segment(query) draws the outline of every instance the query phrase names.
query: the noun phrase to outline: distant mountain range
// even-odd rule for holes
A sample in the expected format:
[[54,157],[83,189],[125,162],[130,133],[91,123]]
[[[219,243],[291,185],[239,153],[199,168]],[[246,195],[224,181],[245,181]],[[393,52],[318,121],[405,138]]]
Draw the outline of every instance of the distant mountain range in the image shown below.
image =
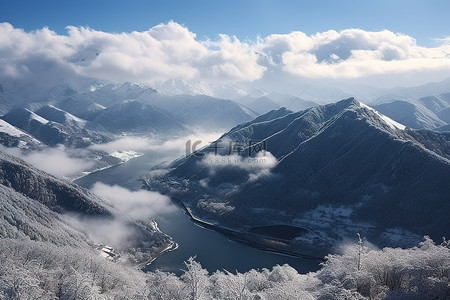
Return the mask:
[[445,93],[432,96],[428,96],[416,99],[409,99],[399,100],[387,98],[379,99],[373,107],[382,113],[403,124],[408,127],[417,129],[421,128],[426,129],[436,129],[449,124],[450,118],[450,93]]
[[249,96],[238,99],[236,101],[242,104],[251,109],[259,114],[264,114],[272,110],[278,109],[282,107],[289,109],[293,111],[298,111],[318,105],[316,102],[311,101],[307,101],[294,96],[277,93],[272,93],[265,96],[257,97],[253,97]]
[[[450,133],[439,133],[426,130],[409,129],[354,99],[350,98],[333,104],[318,106],[298,112],[281,109],[259,117],[252,121],[238,125],[220,138],[218,143],[213,144],[190,156],[175,161],[166,175],[150,180],[150,185],[161,190],[186,204],[201,218],[237,229],[274,224],[288,224],[303,227],[314,233],[315,237],[306,237],[300,242],[309,243],[316,238],[319,244],[324,241],[330,245],[348,236],[354,236],[357,231],[381,245],[412,245],[426,234],[438,239],[449,235],[450,221]],[[256,144],[267,150],[266,157],[255,151],[248,157],[249,152]],[[229,147],[230,143],[243,145],[241,151]]]
[[[113,84],[87,79],[75,85],[60,85],[52,87],[43,87],[23,86],[19,83],[0,86],[0,112],[4,112],[2,119],[18,129],[23,131],[44,144],[51,146],[62,144],[71,147],[86,147],[92,144],[108,142],[123,134],[130,134],[151,136],[160,135],[182,136],[197,131],[226,131],[238,124],[249,121],[262,114],[285,107],[295,112],[316,106],[317,102],[306,100],[287,94],[273,92],[267,93],[261,91],[252,95],[236,97],[232,100],[221,99],[208,96],[175,94],[170,96],[148,86],[131,83]],[[450,121],[450,93],[446,92],[446,81],[413,88],[382,90],[366,89],[371,91],[371,104],[375,109],[410,128],[434,129],[438,131],[445,131]],[[4,145],[13,143],[4,131]],[[358,94],[364,89],[355,87],[353,91]],[[305,91],[315,90],[315,87],[305,87]]]
[[42,96],[34,101],[20,101],[14,105],[12,100],[8,100],[8,95],[14,95],[14,91],[2,89],[2,97],[6,98],[0,105],[0,111],[7,111],[1,118],[11,126],[21,130],[45,144],[51,146],[59,144],[77,148],[84,147],[94,144],[107,142],[122,134],[131,134],[149,136],[167,135],[180,136],[199,131],[221,131],[228,130],[239,123],[249,121],[256,117],[258,113],[234,101],[221,99],[205,96],[189,96],[185,95],[167,96],[160,94],[154,89],[136,84],[126,83],[118,84],[100,85],[89,91],[79,92],[68,86],[58,86],[50,89],[45,97]]

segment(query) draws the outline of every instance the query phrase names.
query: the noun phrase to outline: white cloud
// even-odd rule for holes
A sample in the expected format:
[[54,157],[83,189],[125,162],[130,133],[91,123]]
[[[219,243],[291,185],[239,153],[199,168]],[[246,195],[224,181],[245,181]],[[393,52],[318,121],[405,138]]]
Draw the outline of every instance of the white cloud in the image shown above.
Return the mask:
[[89,147],[90,149],[103,151],[107,152],[126,151],[142,151],[150,149],[152,147],[151,140],[146,138],[140,137],[124,137],[118,139],[114,141],[103,144],[96,144]]
[[261,77],[266,67],[257,64],[257,56],[249,45],[227,35],[221,35],[219,41],[198,41],[195,34],[179,24],[174,22],[155,26],[144,32],[118,33],[108,33],[82,27],[68,26],[68,35],[59,35],[47,28],[27,33],[7,23],[0,23],[0,57],[8,58],[0,60],[1,74],[16,78],[26,77],[31,75],[58,78],[62,75],[67,77],[75,74],[113,81],[136,81],[152,83],[165,81],[170,79],[203,80],[211,82],[250,81]]
[[114,219],[105,219],[87,218],[81,219],[77,216],[72,216],[72,226],[78,227],[82,230],[87,232],[92,240],[96,243],[104,243],[111,246],[123,248],[129,247],[129,241],[134,239],[137,235],[136,228],[131,224],[121,219],[116,218]]
[[425,82],[430,79],[444,79],[450,70],[450,47],[449,38],[439,39],[440,45],[436,47],[423,47],[418,45],[413,37],[407,35],[386,30],[375,32],[364,31],[360,29],[335,30],[309,35],[299,31],[286,34],[275,34],[260,38],[255,41],[241,41],[235,37],[220,34],[217,40],[200,40],[187,28],[172,21],[165,24],[160,24],[142,32],[120,33],[109,33],[83,27],[75,27],[69,26],[67,35],[59,35],[47,28],[29,32],[18,29],[7,23],[0,23],[0,76],[11,78],[36,80],[40,83],[69,80],[75,76],[87,76],[99,79],[121,82],[128,81],[145,82],[156,86],[171,80],[180,80],[188,84],[200,82],[219,86],[230,83],[257,81],[272,74],[288,75],[293,78],[314,78],[348,81],[376,76],[385,76],[391,78],[394,73],[400,82],[404,76],[413,74]]
[[112,186],[97,182],[93,186],[90,190],[105,199],[109,200],[114,207],[119,211],[137,220],[143,220],[157,215],[166,214],[172,212],[175,208],[169,197],[163,195],[156,192],[144,190],[132,191],[117,185]]
[[[429,48],[418,46],[412,37],[402,34],[394,33],[387,30],[376,32],[369,32],[358,29],[350,29],[337,32],[332,30],[324,33],[318,33],[309,37],[297,32],[286,35],[272,35],[263,40],[258,41],[261,51],[273,51],[274,45],[278,45],[276,52],[280,58],[280,65],[286,72],[308,78],[359,78],[373,75],[394,73],[399,74],[411,72],[450,71],[450,59],[447,55],[450,51],[450,46],[444,45],[434,48]],[[280,48],[281,44],[285,49]]]
[[56,148],[49,148],[45,150],[26,153],[17,148],[2,148],[2,150],[12,155],[19,157],[37,168],[58,177],[65,178],[71,178],[93,167],[94,163],[86,159],[86,154],[83,150],[75,149],[66,149],[63,145]]
[[120,151],[152,152],[154,156],[170,158],[174,159],[186,153],[186,143],[191,140],[191,144],[197,141],[202,142],[196,146],[196,150],[197,150],[204,146],[209,144],[217,139],[222,134],[218,133],[209,133],[207,134],[194,134],[179,138],[162,141],[157,139],[140,137],[124,137],[108,143],[89,146],[90,149],[104,151],[110,153]]
[[448,37],[440,38],[436,38],[435,40],[440,43],[444,45],[450,45],[450,36],[446,36]]
[[229,168],[237,168],[245,171],[248,175],[248,181],[254,181],[264,176],[269,176],[271,173],[271,171],[278,163],[277,159],[269,152],[267,150],[265,153],[259,152],[253,157],[246,157],[235,154],[233,155],[222,155],[209,153],[203,157],[201,163],[205,166],[209,168],[211,173],[214,174],[218,170]]

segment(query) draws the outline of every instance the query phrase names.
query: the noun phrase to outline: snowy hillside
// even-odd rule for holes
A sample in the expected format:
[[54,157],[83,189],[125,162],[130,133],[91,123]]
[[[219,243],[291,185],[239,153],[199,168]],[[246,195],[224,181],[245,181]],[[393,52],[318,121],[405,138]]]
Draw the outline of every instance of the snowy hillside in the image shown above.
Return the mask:
[[39,141],[34,138],[27,133],[15,127],[2,119],[0,119],[0,145],[8,147],[15,147],[23,149],[38,149],[43,145]]
[[[25,108],[20,108],[12,110],[2,117],[2,119],[27,133],[43,143],[50,146],[54,146],[61,144],[73,147],[85,147],[93,143],[108,142],[108,134],[101,129],[100,127],[78,118],[70,114],[52,106],[44,106],[35,113]],[[49,120],[43,117],[44,115],[50,118]]]
[[[54,177],[32,167],[23,161],[0,151],[0,238],[28,239],[50,243],[58,246],[69,245],[80,250],[92,251],[94,243],[115,241],[114,247],[118,249],[126,259],[135,263],[150,260],[171,243],[171,238],[162,233],[150,222],[134,220],[125,215],[107,201],[78,186]],[[118,230],[126,230],[127,234],[120,239],[111,238],[117,233],[105,231],[100,235],[98,231],[101,226],[114,228]]]

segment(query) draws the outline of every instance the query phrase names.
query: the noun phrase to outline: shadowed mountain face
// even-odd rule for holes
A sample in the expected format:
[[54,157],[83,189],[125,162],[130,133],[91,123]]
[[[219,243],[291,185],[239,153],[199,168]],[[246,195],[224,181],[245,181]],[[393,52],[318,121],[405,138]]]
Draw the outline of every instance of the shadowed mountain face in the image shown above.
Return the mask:
[[[264,141],[268,152],[249,159],[246,151],[242,152],[239,157],[234,151],[229,157],[227,147],[220,148],[215,156],[213,147],[203,149],[204,156],[193,155],[175,162],[167,176],[174,180],[168,191],[188,204],[202,217],[217,220],[229,226],[260,225],[275,223],[286,223],[299,224],[311,230],[318,230],[319,234],[336,239],[361,232],[385,244],[395,244],[396,237],[391,232],[400,229],[419,235],[429,234],[436,238],[449,235],[450,222],[447,217],[450,213],[450,186],[449,135],[436,133],[424,130],[416,131],[408,129],[351,98],[330,105],[320,106],[296,113],[272,112],[253,121],[236,127],[219,139],[223,141]],[[336,229],[336,222],[342,225],[341,229]]]
[[65,212],[78,213],[83,215],[104,216],[111,216],[110,208],[100,199],[94,195],[76,185],[67,182],[49,175],[42,171],[36,169],[19,159],[1,152],[0,153],[0,184],[13,189],[17,192],[38,202],[57,212]]

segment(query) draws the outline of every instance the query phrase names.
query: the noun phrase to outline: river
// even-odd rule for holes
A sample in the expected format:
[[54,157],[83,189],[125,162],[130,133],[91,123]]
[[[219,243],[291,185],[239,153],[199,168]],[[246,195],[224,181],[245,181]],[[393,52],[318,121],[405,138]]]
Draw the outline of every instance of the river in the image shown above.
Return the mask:
[[[213,230],[201,227],[191,221],[182,209],[178,207],[172,213],[154,217],[161,231],[170,235],[179,246],[176,250],[167,253],[157,258],[146,270],[160,270],[178,273],[184,266],[183,262],[191,256],[196,256],[198,261],[210,272],[225,269],[232,272],[245,272],[252,269],[270,268],[277,264],[288,264],[293,267],[300,273],[304,273],[319,270],[319,262],[307,259],[288,256],[271,252],[262,251],[240,243],[230,240],[224,235]],[[75,183],[87,188],[98,182],[110,185],[118,185],[131,190],[137,190],[141,188],[141,184],[137,179],[148,171],[154,166],[161,163],[161,158],[148,153],[140,157],[134,158],[125,163],[92,173],[76,180]]]

